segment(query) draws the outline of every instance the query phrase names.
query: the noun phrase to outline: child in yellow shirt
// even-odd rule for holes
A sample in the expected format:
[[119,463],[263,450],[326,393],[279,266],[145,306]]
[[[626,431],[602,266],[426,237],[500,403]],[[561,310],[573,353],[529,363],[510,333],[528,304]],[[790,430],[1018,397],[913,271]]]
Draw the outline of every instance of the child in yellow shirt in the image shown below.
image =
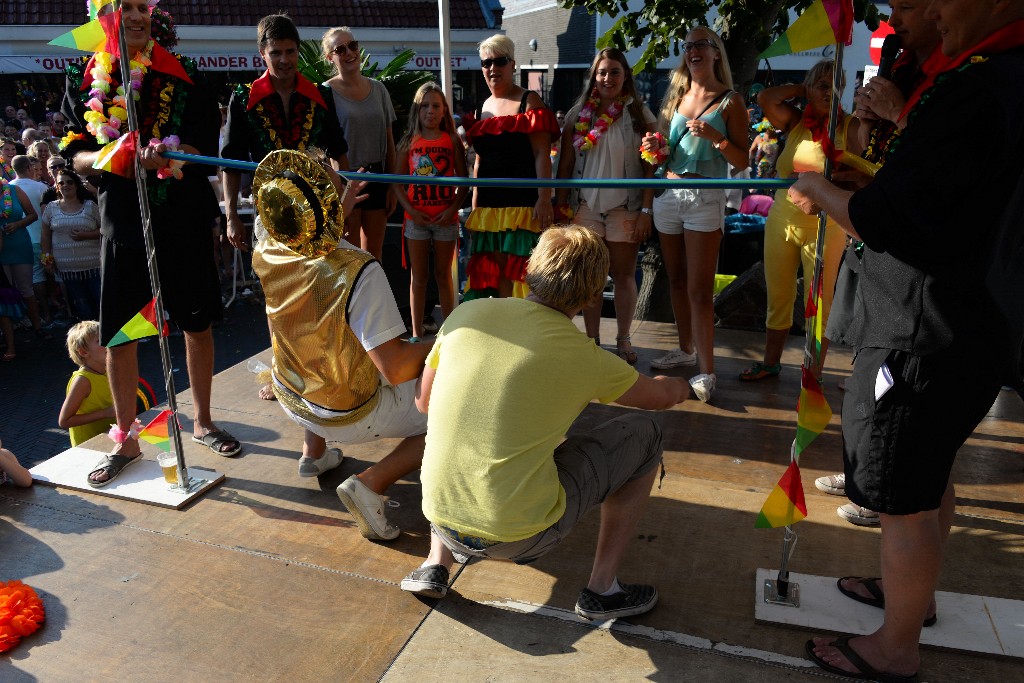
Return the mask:
[[58,422],[60,427],[68,429],[72,446],[76,446],[99,434],[107,431],[115,417],[112,396],[106,374],[106,348],[99,344],[99,323],[95,321],[83,321],[72,327],[67,334],[67,347],[70,358],[80,367],[72,375],[67,387],[65,400],[60,411]]

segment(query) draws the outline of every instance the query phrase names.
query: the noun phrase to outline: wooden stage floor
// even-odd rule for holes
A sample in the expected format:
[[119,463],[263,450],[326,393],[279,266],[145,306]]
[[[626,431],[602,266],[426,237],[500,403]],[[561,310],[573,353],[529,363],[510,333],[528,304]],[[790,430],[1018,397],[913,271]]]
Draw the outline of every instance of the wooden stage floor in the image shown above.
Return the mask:
[[[694,400],[658,416],[665,431],[667,477],[654,492],[621,575],[627,581],[656,583],[662,598],[653,612],[608,629],[581,622],[570,611],[587,578],[596,536],[596,514],[591,514],[560,548],[528,568],[500,562],[477,562],[457,571],[450,595],[439,602],[422,601],[399,590],[398,583],[426,554],[428,539],[416,476],[393,486],[389,511],[404,531],[394,543],[372,543],[361,538],[333,490],[345,478],[384,456],[394,442],[348,448],[343,466],[317,480],[296,476],[300,431],[274,403],[258,400],[253,377],[242,363],[217,376],[214,385],[214,418],[246,445],[241,457],[223,460],[187,440],[187,462],[225,472],[227,480],[181,512],[47,486],[0,490],[0,580],[21,579],[41,592],[47,611],[47,624],[0,660],[0,679],[6,683],[65,681],[448,681],[648,680],[661,681],[798,681],[831,678],[802,659],[807,631],[754,621],[755,571],[779,566],[782,530],[754,530],[757,512],[784,469],[794,434],[802,340],[791,337],[780,378],[744,385],[735,378],[759,353],[764,338],[758,333],[719,330],[716,341],[719,385],[710,406]],[[1015,393],[1004,391],[959,457],[954,474],[960,505],[940,588],[948,591],[1024,600],[1024,404]],[[850,353],[838,348],[830,354],[825,387],[836,417],[801,460],[810,517],[795,527],[800,536],[790,569],[819,576],[878,575],[878,531],[852,526],[834,514],[842,499],[817,492],[812,480],[840,468],[839,380],[850,373]],[[1019,660],[927,649],[920,677],[931,682],[1023,680]],[[651,359],[673,345],[673,327],[639,322],[633,338],[645,373]],[[592,404],[573,429],[584,429],[626,409]],[[185,431],[190,431],[191,398],[186,392],[179,399]],[[604,320],[603,338],[614,339],[612,321]],[[107,450],[100,437],[87,447]]]

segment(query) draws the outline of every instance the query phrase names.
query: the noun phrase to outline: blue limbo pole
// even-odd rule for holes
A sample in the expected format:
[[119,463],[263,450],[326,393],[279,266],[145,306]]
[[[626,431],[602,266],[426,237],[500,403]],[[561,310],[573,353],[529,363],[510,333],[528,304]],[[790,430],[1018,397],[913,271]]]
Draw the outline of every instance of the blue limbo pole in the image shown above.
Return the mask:
[[[493,187],[560,188],[596,187],[601,188],[654,188],[659,189],[678,188],[701,189],[778,189],[790,187],[796,179],[723,179],[692,178],[670,179],[593,179],[587,178],[570,180],[525,178],[418,177],[406,175],[357,173],[359,172],[339,172],[347,180],[370,180],[374,182],[425,185]],[[255,171],[257,163],[177,152],[166,151],[163,156],[170,159],[222,167],[248,172]]]

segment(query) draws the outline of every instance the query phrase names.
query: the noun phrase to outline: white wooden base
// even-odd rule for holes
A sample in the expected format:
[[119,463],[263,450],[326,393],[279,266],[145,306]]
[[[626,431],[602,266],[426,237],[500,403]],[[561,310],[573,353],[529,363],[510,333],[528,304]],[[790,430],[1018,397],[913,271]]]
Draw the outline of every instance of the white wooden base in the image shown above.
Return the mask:
[[[938,622],[934,626],[922,629],[921,644],[938,648],[1022,658],[1024,654],[1024,601],[945,592],[936,592]],[[790,573],[790,581],[800,585],[800,608],[795,608],[764,603],[764,581],[777,578],[778,570],[759,568],[757,572],[755,596],[755,619],[759,622],[779,623],[827,633],[868,634],[876,630],[882,624],[883,610],[853,600],[843,595],[837,588],[837,578]]]
[[225,479],[225,475],[212,470],[189,466],[188,473],[192,479],[199,479],[205,482],[186,493],[173,489],[164,479],[161,469],[155,460],[155,456],[143,455],[143,460],[130,465],[110,485],[99,489],[88,486],[87,476],[106,453],[80,447],[73,447],[37,465],[30,470],[34,480],[38,483],[106,496],[131,500],[162,507],[181,509],[211,488]]

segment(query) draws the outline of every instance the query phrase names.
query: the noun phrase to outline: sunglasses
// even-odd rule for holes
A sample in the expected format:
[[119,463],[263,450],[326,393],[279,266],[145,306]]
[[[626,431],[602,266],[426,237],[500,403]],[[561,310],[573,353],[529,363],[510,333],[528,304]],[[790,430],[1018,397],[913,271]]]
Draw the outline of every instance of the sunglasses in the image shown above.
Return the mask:
[[686,52],[697,50],[705,50],[714,47],[714,45],[711,41],[704,39],[696,41],[682,43],[682,49]]
[[482,59],[481,64],[482,68],[489,69],[493,66],[504,67],[510,63],[511,59],[503,56],[501,57]]
[[338,55],[342,55],[350,51],[357,54],[359,53],[359,44],[357,40],[353,40],[347,44],[341,44],[331,50],[331,54]]

